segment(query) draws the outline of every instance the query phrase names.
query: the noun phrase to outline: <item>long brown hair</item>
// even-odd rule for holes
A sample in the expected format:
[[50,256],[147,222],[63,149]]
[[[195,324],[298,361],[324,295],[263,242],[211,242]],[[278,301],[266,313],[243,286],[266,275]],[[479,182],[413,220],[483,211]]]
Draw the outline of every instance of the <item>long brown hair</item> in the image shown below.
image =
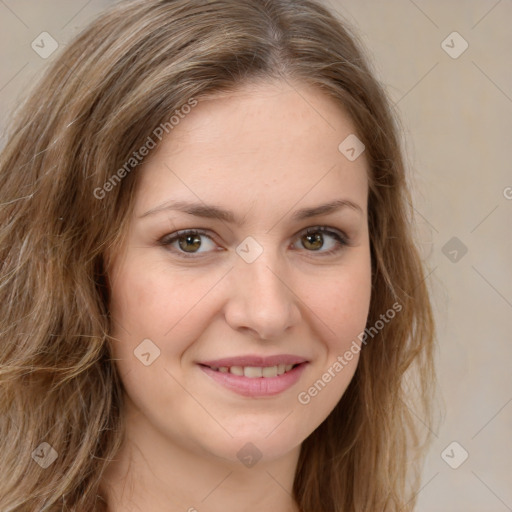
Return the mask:
[[[373,326],[396,301],[402,311],[363,347],[358,368],[344,396],[327,419],[304,441],[292,491],[301,512],[396,511],[413,509],[418,483],[418,464],[428,433],[433,373],[434,326],[423,266],[410,231],[413,217],[397,125],[385,93],[374,76],[360,44],[344,23],[313,0],[138,0],[120,3],[104,13],[59,54],[12,123],[8,141],[0,157],[0,323],[0,508],[3,512],[37,510],[107,510],[100,494],[100,482],[108,462],[114,458],[123,438],[122,383],[110,355],[106,251],[119,247],[133,203],[138,174],[136,162],[126,165],[160,125],[172,129],[169,119],[176,110],[207,95],[233,91],[246,80],[295,79],[314,86],[344,106],[352,118],[369,162],[369,190],[368,207],[373,284],[368,326]],[[37,450],[52,455],[45,441],[58,455],[46,469],[36,464]]]

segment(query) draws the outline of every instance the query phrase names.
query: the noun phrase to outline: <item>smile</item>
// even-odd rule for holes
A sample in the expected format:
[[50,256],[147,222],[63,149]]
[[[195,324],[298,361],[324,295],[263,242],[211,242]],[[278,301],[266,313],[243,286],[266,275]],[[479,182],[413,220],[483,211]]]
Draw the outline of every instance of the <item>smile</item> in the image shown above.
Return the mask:
[[296,384],[308,363],[306,359],[295,356],[282,355],[267,357],[245,356],[206,362],[198,364],[201,370],[218,384],[232,392],[249,397],[266,397],[278,395]]
[[211,367],[212,370],[221,372],[222,373],[228,373],[249,378],[267,378],[276,377],[292,370],[297,365],[290,365],[280,364],[275,366],[260,367],[256,366],[234,366],[230,367],[224,366],[218,368],[214,367]]

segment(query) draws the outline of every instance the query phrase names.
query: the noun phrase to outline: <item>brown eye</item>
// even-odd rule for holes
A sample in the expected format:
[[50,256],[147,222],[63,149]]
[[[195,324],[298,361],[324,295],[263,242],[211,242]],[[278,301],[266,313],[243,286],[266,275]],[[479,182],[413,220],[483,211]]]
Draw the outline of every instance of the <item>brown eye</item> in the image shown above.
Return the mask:
[[296,246],[296,249],[306,249],[306,252],[317,252],[319,256],[327,256],[332,255],[342,250],[344,247],[349,245],[348,239],[344,233],[333,230],[323,226],[317,226],[319,227],[308,228],[300,237],[295,244],[300,244],[300,248]]
[[188,252],[194,252],[199,249],[201,245],[201,241],[200,236],[196,235],[186,235],[178,238],[179,242],[179,246],[183,251]]
[[305,248],[311,250],[320,250],[323,245],[323,237],[319,232],[314,234],[307,234],[302,237],[302,241]]
[[208,253],[216,250],[216,244],[209,235],[202,231],[190,230],[172,233],[164,237],[160,240],[160,244],[169,248],[173,253],[183,257],[204,256]]

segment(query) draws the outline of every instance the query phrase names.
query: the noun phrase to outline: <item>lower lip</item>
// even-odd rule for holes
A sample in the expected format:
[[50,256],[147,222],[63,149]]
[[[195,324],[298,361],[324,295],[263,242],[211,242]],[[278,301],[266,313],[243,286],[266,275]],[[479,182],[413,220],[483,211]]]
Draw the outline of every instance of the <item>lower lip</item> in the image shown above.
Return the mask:
[[299,379],[306,366],[307,363],[301,363],[289,371],[275,377],[250,378],[229,373],[223,373],[213,370],[209,367],[200,365],[200,367],[204,372],[218,383],[240,395],[251,397],[262,397],[273,396],[283,392],[293,386]]

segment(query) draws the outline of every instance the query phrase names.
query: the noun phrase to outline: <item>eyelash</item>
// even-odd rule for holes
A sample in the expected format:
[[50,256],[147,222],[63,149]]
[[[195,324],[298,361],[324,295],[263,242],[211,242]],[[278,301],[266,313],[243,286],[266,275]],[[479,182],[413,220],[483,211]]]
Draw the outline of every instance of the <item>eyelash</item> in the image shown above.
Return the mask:
[[[350,245],[348,237],[343,233],[331,229],[324,226],[314,226],[306,229],[299,233],[297,240],[305,236],[319,233],[326,234],[333,237],[336,243],[336,247],[323,252],[305,249],[307,252],[316,253],[322,257],[330,256],[340,251],[345,247]],[[201,229],[186,229],[163,237],[157,242],[164,247],[169,247],[178,240],[187,236],[204,236],[215,242],[209,234]],[[199,258],[203,253],[187,253],[178,249],[172,251],[174,252],[183,258]],[[212,251],[208,251],[207,255]]]

